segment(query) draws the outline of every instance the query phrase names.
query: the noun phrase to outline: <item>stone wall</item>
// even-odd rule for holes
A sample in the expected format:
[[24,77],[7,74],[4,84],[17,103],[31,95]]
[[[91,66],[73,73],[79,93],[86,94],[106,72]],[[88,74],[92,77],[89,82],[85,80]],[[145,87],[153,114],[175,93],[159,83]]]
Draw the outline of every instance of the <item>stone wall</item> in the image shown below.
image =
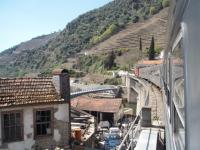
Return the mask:
[[151,65],[153,66],[149,66],[142,68],[140,68],[139,71],[140,72],[139,75],[141,78],[146,79],[151,82],[155,84],[155,85],[159,87],[161,86],[160,82],[161,82],[160,70],[162,66],[160,65]]

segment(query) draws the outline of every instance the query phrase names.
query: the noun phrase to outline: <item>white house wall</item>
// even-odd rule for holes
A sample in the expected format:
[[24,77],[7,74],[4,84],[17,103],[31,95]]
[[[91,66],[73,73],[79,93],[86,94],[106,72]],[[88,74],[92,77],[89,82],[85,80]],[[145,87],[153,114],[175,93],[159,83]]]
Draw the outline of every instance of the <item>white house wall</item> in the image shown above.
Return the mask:
[[[9,144],[8,145],[8,150],[21,150],[25,149],[24,144],[25,146],[25,141],[20,141],[22,142],[13,142]],[[5,148],[5,150],[6,150],[6,149]]]
[[59,107],[58,111],[55,113],[55,117],[57,120],[69,122],[69,112],[68,114],[69,108],[67,104],[67,106],[65,105],[58,105]]
[[24,144],[25,149],[31,149],[32,145],[34,145],[35,141],[34,140],[34,136],[33,132],[34,134],[33,121],[33,108],[29,107],[30,108],[24,108],[24,119],[23,117],[24,121],[24,138],[25,144],[24,142],[25,146]]
[[[24,141],[5,143],[2,142],[2,126],[1,126],[1,115],[0,115],[0,150],[28,150],[34,149],[36,143],[39,141],[34,139],[33,109],[47,108],[54,108],[54,122],[55,122],[55,124],[59,124],[59,125],[56,125],[58,128],[55,127],[52,140],[55,141],[54,143],[57,144],[57,142],[60,143],[60,141],[63,135],[68,136],[68,137],[65,137],[65,139],[62,139],[63,140],[65,141],[65,143],[68,143],[69,140],[69,135],[72,135],[69,132],[68,135],[66,135],[66,132],[68,132],[68,127],[67,127],[67,129],[64,128],[64,134],[60,131],[63,130],[63,128],[59,129],[60,126],[62,126],[62,124],[60,122],[64,123],[65,126],[69,126],[71,124],[69,123],[69,107],[68,107],[68,104],[44,105],[43,106],[16,107],[16,108],[6,108],[6,109],[2,109],[0,110],[0,114],[4,111],[23,110],[23,123],[24,123]],[[65,141],[66,140],[66,138],[68,139],[68,141]],[[47,142],[48,143],[48,141]]]

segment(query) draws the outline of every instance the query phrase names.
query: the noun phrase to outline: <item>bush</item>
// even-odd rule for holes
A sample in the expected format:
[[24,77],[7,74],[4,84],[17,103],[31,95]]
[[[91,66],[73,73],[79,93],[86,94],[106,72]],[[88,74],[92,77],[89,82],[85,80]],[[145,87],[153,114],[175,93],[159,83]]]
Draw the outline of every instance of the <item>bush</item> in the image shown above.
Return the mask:
[[115,60],[116,58],[115,53],[116,52],[112,51],[110,53],[98,55],[83,55],[78,58],[80,59],[77,59],[76,66],[75,64],[74,69],[80,69],[81,71],[93,73],[101,73],[105,71],[105,70],[109,70],[115,68],[116,66]]
[[115,60],[116,57],[114,52],[112,50],[105,58],[104,63],[104,67],[109,70],[113,67],[117,66],[116,65]]
[[110,25],[101,35],[97,36],[97,35],[93,37],[90,41],[90,44],[93,45],[105,40],[106,39],[110,37],[112,35],[119,31],[120,27],[117,23],[114,23]]
[[45,69],[39,72],[41,73],[37,75],[39,76],[37,77],[50,77],[52,74],[52,68],[47,68],[49,69]]
[[151,7],[150,8],[150,14],[153,15],[157,13],[157,9],[153,6]]
[[169,0],[163,0],[162,4],[163,8],[166,7],[170,6],[169,5]]
[[112,78],[110,79],[106,79],[104,82],[104,84],[115,85],[121,85],[122,83],[122,82],[121,78]]
[[139,21],[139,17],[137,16],[133,16],[132,18],[132,22],[135,23]]
[[69,72],[70,77],[76,77],[74,78],[84,77],[86,75],[82,72],[77,72],[74,70],[70,69]]
[[160,47],[156,47],[155,50],[155,52],[158,56],[160,54],[163,49]]

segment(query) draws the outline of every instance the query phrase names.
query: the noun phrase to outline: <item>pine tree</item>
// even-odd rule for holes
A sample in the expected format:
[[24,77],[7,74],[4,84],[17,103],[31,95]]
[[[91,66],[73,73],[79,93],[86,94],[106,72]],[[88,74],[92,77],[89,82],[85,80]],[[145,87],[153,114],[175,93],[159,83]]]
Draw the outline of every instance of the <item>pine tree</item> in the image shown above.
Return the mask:
[[139,44],[139,59],[142,59],[142,39],[140,35]]
[[142,51],[142,40],[140,36],[140,40],[139,43],[140,41],[139,46],[139,50]]
[[149,60],[154,60],[155,58],[155,54],[154,41],[154,37],[152,36],[151,44],[149,50]]
[[105,61],[105,68],[110,69],[111,69],[111,68],[116,66],[115,61],[116,56],[115,55],[114,51],[111,51],[108,55]]

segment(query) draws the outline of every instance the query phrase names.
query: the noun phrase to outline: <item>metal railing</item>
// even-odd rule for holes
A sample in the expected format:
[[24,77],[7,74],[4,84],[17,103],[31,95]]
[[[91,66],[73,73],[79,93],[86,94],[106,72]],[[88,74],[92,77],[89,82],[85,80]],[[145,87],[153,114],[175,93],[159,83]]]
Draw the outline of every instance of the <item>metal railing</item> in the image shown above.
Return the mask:
[[[140,128],[141,111],[141,108],[138,114],[132,123],[128,131],[124,137],[121,143],[118,147],[117,150],[129,150],[129,149],[133,150],[136,145],[136,141],[133,139],[135,138],[137,133],[139,132]],[[139,79],[138,79],[130,74],[128,76],[134,80],[136,80],[144,87],[145,91],[145,101],[144,105],[147,106],[149,102],[149,90],[147,86]]]
[[107,86],[100,86],[98,87],[92,88],[88,88],[87,90],[87,88],[80,90],[82,91],[72,92],[70,94],[71,99],[72,98],[82,95],[92,93],[100,92],[113,90],[117,90],[118,88],[116,86],[112,86],[108,87],[109,86],[105,87]]
[[[131,126],[126,134],[123,139],[121,143],[118,147],[117,150],[125,150],[123,149],[129,150],[130,148],[133,149],[135,141],[134,142],[134,138],[136,134],[139,130],[140,126],[139,123],[140,125],[139,121],[140,119],[140,115],[137,115],[135,119],[131,125]],[[137,127],[136,125],[137,123]]]

